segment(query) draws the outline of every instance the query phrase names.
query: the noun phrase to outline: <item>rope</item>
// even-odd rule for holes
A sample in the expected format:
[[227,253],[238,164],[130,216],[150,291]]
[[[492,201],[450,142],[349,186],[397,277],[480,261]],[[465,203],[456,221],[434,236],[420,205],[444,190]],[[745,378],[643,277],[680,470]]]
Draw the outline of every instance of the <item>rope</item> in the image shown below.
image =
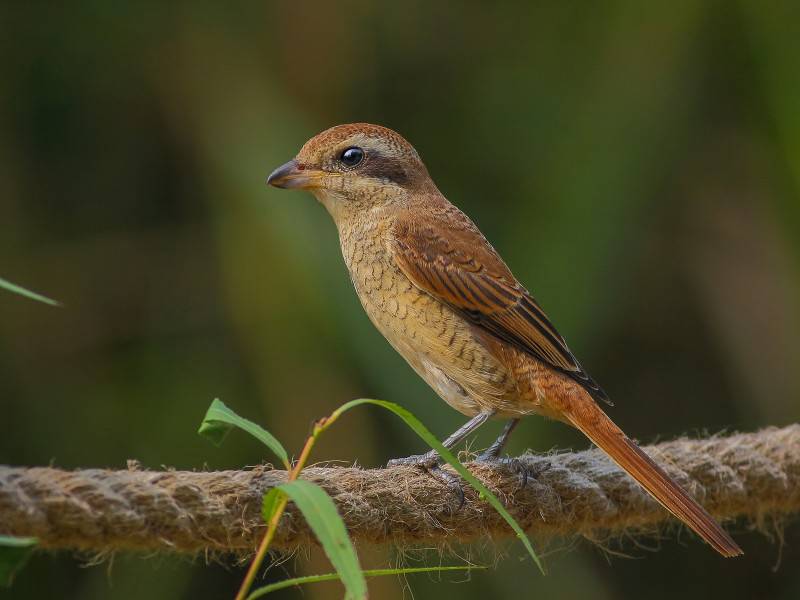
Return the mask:
[[[255,548],[262,530],[260,507],[263,493],[286,479],[286,472],[262,466],[240,471],[194,472],[142,470],[133,460],[127,470],[61,470],[53,468],[0,466],[0,534],[38,537],[43,548],[101,552],[118,550],[228,553],[247,554]],[[530,534],[539,537],[582,535],[596,541],[600,536],[656,530],[671,517],[598,449],[579,452],[521,456],[515,461],[530,473],[525,487],[514,464],[466,464],[503,502],[511,513]],[[307,468],[303,477],[322,486],[332,496],[356,543],[434,546],[508,536],[511,532],[496,512],[465,485],[466,503],[459,508],[457,496],[439,481],[417,468],[405,466],[381,469],[349,467]],[[800,512],[800,424],[768,429],[752,433],[677,440],[647,447],[646,451],[720,520],[743,518],[762,526],[765,518]],[[302,516],[290,505],[275,538],[274,548],[289,551],[314,542]]]

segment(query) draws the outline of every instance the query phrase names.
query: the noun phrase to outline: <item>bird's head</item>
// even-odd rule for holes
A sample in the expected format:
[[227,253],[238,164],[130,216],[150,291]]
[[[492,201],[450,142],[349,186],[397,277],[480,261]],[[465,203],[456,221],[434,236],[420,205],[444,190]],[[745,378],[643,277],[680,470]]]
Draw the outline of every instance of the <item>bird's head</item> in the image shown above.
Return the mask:
[[267,179],[268,184],[281,188],[298,188],[310,191],[321,201],[336,219],[376,206],[406,201],[410,194],[435,189],[425,166],[414,148],[399,134],[385,127],[362,123],[334,126],[306,142],[294,159],[273,171]]

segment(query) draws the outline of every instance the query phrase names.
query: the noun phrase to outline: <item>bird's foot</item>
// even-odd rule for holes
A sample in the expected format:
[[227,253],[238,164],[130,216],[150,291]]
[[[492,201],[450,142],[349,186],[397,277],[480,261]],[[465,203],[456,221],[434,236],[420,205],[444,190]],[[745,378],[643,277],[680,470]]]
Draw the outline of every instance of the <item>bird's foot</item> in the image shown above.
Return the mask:
[[441,457],[434,451],[430,451],[424,454],[392,459],[387,462],[387,467],[406,466],[416,466],[428,470],[438,466],[442,463]]
[[492,463],[499,461],[499,456],[500,450],[493,447],[493,446],[488,448],[480,454],[475,458],[475,462]]
[[481,462],[504,467],[510,471],[517,474],[519,482],[518,489],[524,489],[530,480],[534,480],[538,479],[539,475],[550,468],[550,463],[546,464],[534,469],[530,467],[517,458],[511,457],[500,458],[492,453],[487,451],[475,458],[476,462]]
[[442,469],[440,465],[436,464],[434,467],[426,469],[429,474],[446,485],[455,496],[457,500],[457,506],[455,510],[458,511],[465,505],[465,495],[460,477],[448,471]]
[[430,475],[445,484],[454,494],[458,500],[458,505],[456,510],[460,510],[463,506],[465,502],[465,495],[462,487],[460,478],[456,475],[444,470],[441,468],[443,461],[439,455],[434,450],[422,455],[414,455],[406,457],[389,460],[386,467],[407,466],[414,466],[422,469]]

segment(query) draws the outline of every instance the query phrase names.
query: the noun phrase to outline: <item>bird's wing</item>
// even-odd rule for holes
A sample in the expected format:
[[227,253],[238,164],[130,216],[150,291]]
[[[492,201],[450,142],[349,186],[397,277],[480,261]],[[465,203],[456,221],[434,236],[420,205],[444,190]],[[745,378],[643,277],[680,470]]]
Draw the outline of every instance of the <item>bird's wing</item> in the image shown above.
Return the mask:
[[515,278],[503,261],[477,228],[463,213],[452,207],[443,218],[434,213],[424,220],[399,217],[390,230],[389,242],[391,254],[401,270],[415,286],[446,304],[486,331],[572,378],[583,386],[597,399],[608,401],[606,394],[583,369],[551,322],[531,295]]

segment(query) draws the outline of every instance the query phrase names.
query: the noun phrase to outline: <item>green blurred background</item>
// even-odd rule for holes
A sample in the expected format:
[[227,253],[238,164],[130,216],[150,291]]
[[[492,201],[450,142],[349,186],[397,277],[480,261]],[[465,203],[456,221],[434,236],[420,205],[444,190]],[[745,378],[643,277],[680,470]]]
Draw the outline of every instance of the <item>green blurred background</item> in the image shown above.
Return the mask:
[[[420,381],[370,325],[351,288],[330,217],[309,195],[268,189],[264,177],[318,131],[342,122],[370,121],[396,128],[415,145],[446,196],[470,214],[551,316],[585,366],[617,402],[611,416],[631,435],[645,441],[701,431],[748,430],[800,421],[800,9],[793,2],[531,3],[284,3],[2,3],[0,16],[0,275],[63,301],[59,310],[0,293],[0,463],[119,468],[131,457],[152,468],[233,468],[265,460],[263,448],[239,434],[218,450],[196,435],[197,425],[213,396],[264,425],[298,450],[313,420],[352,397],[377,397],[405,404],[440,435],[449,433],[464,420]],[[800,527],[788,526],[783,549],[741,523],[733,527],[746,558],[726,562],[688,535],[665,539],[655,554],[622,539],[611,547],[636,558],[609,556],[586,542],[551,547],[548,578],[539,577],[518,544],[473,550],[473,559],[491,563],[497,549],[506,555],[495,569],[471,577],[410,578],[415,598],[709,598],[800,598]],[[231,598],[244,572],[234,564],[206,564],[203,558],[119,556],[109,565],[80,568],[92,557],[37,555],[8,594],[18,598]],[[315,458],[376,466],[391,457],[423,450],[418,440],[391,417],[366,408],[349,415],[322,440]],[[588,442],[561,425],[531,418],[514,435],[509,450],[588,447]],[[316,549],[269,573],[269,579],[330,569]],[[373,597],[389,600],[412,597],[401,581],[372,581]],[[373,568],[397,562],[390,550],[361,548],[362,562]],[[278,597],[318,599],[341,597],[334,583]],[[500,427],[494,423],[475,442],[485,447]]]

